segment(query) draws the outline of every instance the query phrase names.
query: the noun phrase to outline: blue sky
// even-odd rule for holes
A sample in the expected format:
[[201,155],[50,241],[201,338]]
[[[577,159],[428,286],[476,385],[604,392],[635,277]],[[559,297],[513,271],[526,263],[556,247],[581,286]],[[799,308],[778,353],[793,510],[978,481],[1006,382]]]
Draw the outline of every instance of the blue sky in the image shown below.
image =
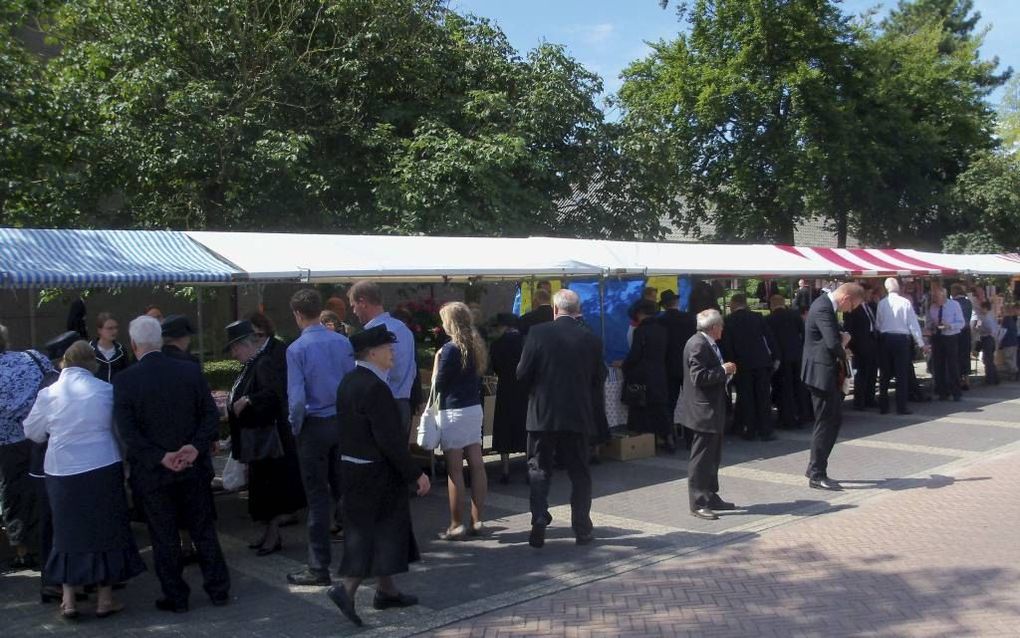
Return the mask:
[[[450,8],[461,13],[472,13],[496,21],[522,54],[543,42],[563,44],[571,54],[588,68],[602,75],[606,92],[615,92],[620,86],[619,74],[631,61],[647,54],[649,50],[645,42],[674,37],[680,29],[674,8],[676,0],[665,10],[660,9],[658,0],[449,0]],[[982,53],[983,57],[999,56],[1001,68],[1011,66],[1020,73],[1020,0],[975,0],[975,10],[981,13],[981,25],[993,27],[986,37]],[[896,0],[844,0],[842,4],[846,13],[857,14],[879,5],[881,16],[896,4]],[[1001,90],[991,96],[990,101],[997,103],[1001,98]]]

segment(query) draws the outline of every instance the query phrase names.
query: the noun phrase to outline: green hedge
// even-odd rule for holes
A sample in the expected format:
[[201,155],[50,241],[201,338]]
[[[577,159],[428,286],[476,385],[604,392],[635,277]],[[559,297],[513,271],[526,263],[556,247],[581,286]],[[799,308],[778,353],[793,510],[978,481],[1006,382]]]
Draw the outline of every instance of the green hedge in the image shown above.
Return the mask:
[[237,377],[240,373],[242,368],[241,364],[237,361],[232,359],[225,360],[207,361],[203,367],[203,371],[211,390],[218,390],[229,391]]

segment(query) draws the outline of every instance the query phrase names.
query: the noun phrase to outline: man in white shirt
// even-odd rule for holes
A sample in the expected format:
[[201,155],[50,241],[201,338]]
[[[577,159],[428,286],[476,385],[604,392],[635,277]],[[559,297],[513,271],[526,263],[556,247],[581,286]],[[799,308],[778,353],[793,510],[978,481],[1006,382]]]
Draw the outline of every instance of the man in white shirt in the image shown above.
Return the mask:
[[882,415],[888,413],[889,407],[888,392],[890,377],[894,376],[896,380],[896,405],[898,414],[912,414],[907,406],[910,384],[912,357],[911,338],[919,348],[927,350],[916,314],[910,300],[900,295],[900,284],[896,278],[887,278],[884,285],[889,294],[878,304],[876,326],[879,332],[882,355],[881,375],[879,387],[879,404]]
[[959,303],[948,297],[944,289],[933,290],[933,302],[929,309],[927,320],[928,331],[931,336],[932,360],[932,372],[934,379],[935,391],[941,401],[947,400],[951,395],[954,401],[960,401],[961,395],[959,360],[959,335],[965,324],[963,313]]

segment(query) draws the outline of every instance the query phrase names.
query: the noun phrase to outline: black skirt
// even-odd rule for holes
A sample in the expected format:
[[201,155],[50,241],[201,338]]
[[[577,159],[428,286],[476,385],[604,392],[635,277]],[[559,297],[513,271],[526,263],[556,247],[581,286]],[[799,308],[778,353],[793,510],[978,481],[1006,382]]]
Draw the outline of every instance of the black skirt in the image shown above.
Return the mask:
[[421,560],[411,523],[408,487],[387,462],[360,464],[341,462],[343,494],[344,551],[339,570],[340,576],[355,577],[387,576],[408,571],[409,563]]
[[278,516],[293,513],[305,507],[307,503],[302,481],[294,438],[291,432],[278,428],[285,455],[275,459],[265,459],[249,463],[248,503],[249,513],[255,522],[268,522]]
[[662,436],[668,436],[672,430],[672,417],[669,413],[669,405],[656,403],[641,407],[628,407],[628,413],[627,430],[639,433],[650,433]]
[[45,582],[73,585],[110,585],[128,580],[147,569],[140,556],[130,528],[122,463],[118,463],[77,475],[63,476],[46,476],[46,485],[53,518],[53,546],[44,569]]

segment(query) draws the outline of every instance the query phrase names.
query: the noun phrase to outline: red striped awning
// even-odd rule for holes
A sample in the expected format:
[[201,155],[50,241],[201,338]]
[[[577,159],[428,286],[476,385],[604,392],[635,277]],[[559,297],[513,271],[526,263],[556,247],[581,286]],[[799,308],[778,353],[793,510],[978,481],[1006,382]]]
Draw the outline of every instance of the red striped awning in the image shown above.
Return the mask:
[[937,263],[929,258],[921,258],[904,250],[896,249],[831,248],[811,247],[802,247],[783,245],[778,247],[815,263],[829,265],[833,268],[846,271],[849,275],[858,276],[956,275],[958,269],[949,265]]

